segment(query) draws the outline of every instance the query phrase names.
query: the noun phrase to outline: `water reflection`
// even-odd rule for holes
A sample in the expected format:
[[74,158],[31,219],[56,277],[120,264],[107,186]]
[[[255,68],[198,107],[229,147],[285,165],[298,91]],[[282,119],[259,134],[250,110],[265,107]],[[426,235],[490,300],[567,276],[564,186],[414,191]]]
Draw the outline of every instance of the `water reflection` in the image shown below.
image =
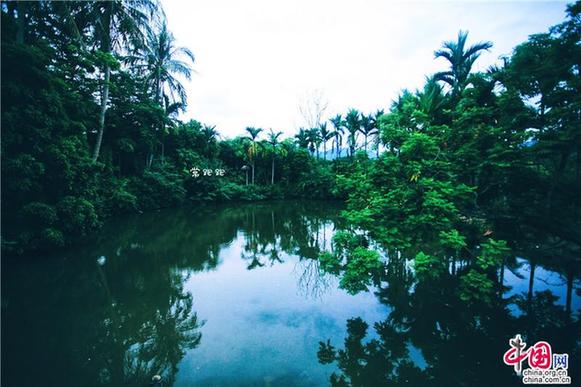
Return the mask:
[[[200,273],[215,271],[222,262],[221,252],[242,241],[237,251],[248,271],[282,264],[291,255],[296,272],[294,280],[305,293],[318,293],[323,288],[314,259],[324,245],[326,236],[319,236],[319,231],[338,223],[336,210],[328,204],[312,205],[296,203],[291,205],[208,206],[189,210],[174,210],[117,220],[79,247],[50,256],[31,257],[26,262],[2,261],[2,367],[3,385],[115,386],[148,385],[152,375],[161,374],[167,385],[174,385],[184,354],[193,352],[203,342],[205,319],[196,311],[197,294],[184,286]],[[32,361],[36,372],[30,372]],[[224,305],[225,312],[232,306]]]
[[504,385],[515,382],[511,369],[500,362],[509,337],[520,332],[525,338],[548,338],[556,349],[579,359],[579,268],[575,265],[552,265],[548,254],[567,254],[565,247],[521,243],[517,256],[507,258],[498,271],[495,298],[490,302],[466,302],[457,294],[458,283],[467,266],[466,258],[449,255],[449,269],[443,279],[418,280],[410,264],[411,252],[381,250],[382,266],[365,272],[364,278],[351,277],[348,283],[352,294],[341,288],[341,276],[326,271],[318,258],[322,251],[334,251],[331,241],[337,230],[344,229],[337,206],[327,203],[287,203],[210,206],[164,211],[116,220],[81,246],[49,256],[37,256],[23,262],[2,261],[2,379],[5,386],[145,386],[154,374],[161,374],[168,385],[304,386],[335,385],[341,386],[422,385]]
[[[543,258],[540,254],[548,248],[535,244],[530,261],[516,256],[507,257],[498,271],[496,297],[492,299],[477,298],[467,302],[458,292],[460,276],[467,271],[465,259],[451,257],[447,272],[441,277],[418,278],[413,271],[409,252],[395,251],[387,258],[380,269],[368,275],[374,282],[374,293],[379,301],[391,309],[383,321],[370,324],[358,316],[346,320],[346,337],[343,343],[323,339],[319,344],[318,359],[321,364],[336,364],[339,370],[331,375],[330,382],[332,386],[378,386],[388,385],[437,386],[464,385],[469,386],[514,385],[523,383],[510,368],[502,363],[502,354],[508,349],[507,340],[518,332],[528,341],[547,340],[558,353],[568,353],[571,359],[578,359],[581,354],[581,333],[579,289],[579,266],[572,260]],[[581,377],[579,367],[571,365],[568,374],[575,380]],[[349,269],[346,265],[337,275],[344,276]],[[519,254],[528,253],[522,249]]]

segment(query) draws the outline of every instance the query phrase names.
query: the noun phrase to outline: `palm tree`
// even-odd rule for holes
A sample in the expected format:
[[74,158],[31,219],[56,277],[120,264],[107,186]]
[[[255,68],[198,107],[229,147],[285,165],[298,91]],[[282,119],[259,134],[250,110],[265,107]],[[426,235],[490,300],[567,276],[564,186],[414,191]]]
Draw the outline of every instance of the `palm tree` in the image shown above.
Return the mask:
[[442,92],[442,86],[438,84],[435,77],[429,77],[426,81],[423,91],[417,93],[420,108],[428,117],[433,118],[438,116],[444,107],[446,102],[446,98]]
[[323,147],[324,157],[326,161],[327,156],[327,152],[326,143],[333,137],[333,133],[327,129],[327,123],[322,123],[320,124],[319,125],[319,136],[323,145]]
[[[91,13],[95,21],[94,28],[94,36],[99,48],[106,56],[110,56],[114,51],[139,47],[143,42],[143,31],[148,31],[150,19],[146,12],[152,13],[156,8],[156,2],[152,0],[112,0],[91,3]],[[103,75],[100,96],[100,108],[97,137],[92,158],[95,162],[99,156],[104,131],[107,106],[109,100],[111,60],[103,60],[101,71]]]
[[215,125],[209,125],[203,124],[201,132],[204,139],[204,141],[206,150],[206,154],[209,158],[211,155],[211,151],[212,147],[216,144],[216,138],[219,137],[219,133],[217,132],[216,127]]
[[368,137],[375,134],[376,133],[375,129],[375,124],[371,115],[367,115],[361,114],[360,125],[360,131],[364,136],[364,149],[367,154]]
[[[175,76],[179,74],[187,79],[191,79],[192,70],[191,66],[194,62],[194,56],[189,49],[182,47],[175,47],[175,37],[168,31],[165,20],[158,31],[148,30],[145,43],[137,53],[129,57],[128,63],[134,65],[138,71],[145,73],[145,83],[153,93],[156,102],[166,109],[169,103],[180,103],[186,106],[186,95],[185,88]],[[164,150],[164,125],[162,120],[158,129],[160,134],[162,161]]]
[[168,30],[165,21],[158,32],[148,31],[145,46],[135,56],[131,57],[131,63],[138,63],[138,67],[146,71],[146,83],[153,91],[157,102],[161,105],[163,102],[162,95],[168,95],[171,102],[179,101],[186,104],[186,95],[184,87],[174,75],[179,75],[183,76],[188,80],[190,79],[193,71],[191,67],[195,60],[193,53],[188,49],[184,47],[175,47],[175,38]]
[[321,137],[320,137],[318,128],[312,128],[307,130],[307,134],[309,143],[309,149],[314,156],[315,154],[318,159],[319,155],[319,147],[321,143]]
[[255,180],[255,157],[257,153],[257,144],[256,140],[258,135],[264,130],[260,128],[248,127],[245,129],[248,133],[249,137],[246,137],[251,140],[251,144],[247,151],[248,153],[248,157],[251,163],[252,173],[252,183],[254,186]]
[[352,157],[355,151],[357,140],[357,133],[359,132],[361,124],[360,117],[360,113],[355,109],[350,109],[347,114],[345,120],[345,126],[349,134],[348,139],[348,144],[350,152],[350,156]]
[[275,157],[277,153],[277,148],[280,143],[279,138],[282,134],[280,131],[275,133],[272,129],[270,129],[268,135],[268,139],[267,141],[270,145],[272,149],[271,173],[271,184],[274,184],[275,166]]
[[381,139],[381,135],[379,125],[379,121],[380,117],[384,115],[384,109],[380,109],[375,112],[375,113],[373,117],[373,124],[376,129],[375,132],[375,137],[376,157],[379,158],[379,152]]
[[295,134],[296,141],[299,147],[300,148],[304,149],[308,149],[309,145],[309,137],[307,132],[304,128],[300,128],[296,136]]
[[339,157],[340,148],[342,145],[342,137],[344,129],[344,122],[341,114],[337,114],[336,116],[328,120],[332,123],[332,124],[335,130],[332,133],[335,140],[334,142],[336,147],[336,157]]
[[437,80],[445,82],[451,86],[453,95],[458,95],[467,84],[468,78],[473,64],[480,55],[482,51],[488,51],[492,46],[492,42],[480,42],[467,48],[465,47],[468,34],[468,31],[459,31],[457,41],[447,41],[443,43],[442,48],[434,52],[435,58],[443,57],[450,63],[450,70],[436,73],[434,77]]

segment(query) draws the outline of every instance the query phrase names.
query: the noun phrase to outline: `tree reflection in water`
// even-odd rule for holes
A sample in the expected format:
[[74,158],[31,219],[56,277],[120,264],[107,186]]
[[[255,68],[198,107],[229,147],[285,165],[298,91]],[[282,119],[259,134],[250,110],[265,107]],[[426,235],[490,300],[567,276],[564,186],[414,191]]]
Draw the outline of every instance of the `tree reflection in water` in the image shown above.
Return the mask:
[[[324,334],[313,328],[309,347],[321,363],[336,370],[330,384],[339,386],[430,385],[506,385],[521,383],[501,361],[509,338],[520,332],[529,343],[547,338],[556,350],[578,359],[580,325],[572,299],[577,296],[578,264],[556,265],[550,254],[568,255],[557,246],[518,242],[522,255],[534,261],[535,270],[528,270],[529,262],[509,255],[488,274],[495,282],[491,299],[463,299],[458,291],[462,278],[469,269],[469,256],[433,251],[432,255],[444,254],[446,265],[440,277],[418,278],[411,262],[417,251],[378,248],[380,258],[362,253],[356,266],[342,263],[329,269],[319,258],[322,252],[339,253],[330,243],[335,232],[346,227],[328,203],[265,204],[216,207],[212,206],[149,214],[118,221],[98,234],[82,248],[59,254],[55,259],[37,259],[33,270],[30,263],[7,268],[3,262],[2,287],[2,356],[2,375],[9,385],[37,386],[40,374],[45,385],[117,386],[148,385],[153,374],[162,374],[168,386],[179,381],[178,368],[196,370],[195,357],[186,356],[187,351],[202,351],[205,318],[196,311],[196,296],[186,284],[196,280],[197,275],[217,269],[224,258],[223,250],[233,246],[234,260],[242,259],[241,272],[275,270],[291,263],[290,270],[278,272],[295,276],[300,295],[318,302],[306,303],[305,313],[320,312],[313,327],[320,323]],[[337,294],[338,285],[346,290],[335,301],[349,303],[346,294],[368,289],[388,313],[368,323],[358,312],[346,321],[346,340],[340,345],[341,327],[335,336],[327,336],[328,329],[344,324],[345,314],[336,321],[320,303],[330,293]],[[287,312],[294,324],[283,324],[276,307],[267,303],[259,316],[273,316],[274,326],[291,339],[298,325],[291,309]],[[541,288],[543,269],[562,274],[563,301]],[[365,237],[356,237],[355,244],[376,249],[376,245]],[[37,373],[29,373],[29,357],[33,354]],[[579,367],[571,367],[570,374],[576,380]],[[99,256],[107,257],[102,267],[96,261]],[[516,281],[526,286],[512,287]]]
[[[117,220],[77,248],[55,254],[53,258],[36,259],[32,267],[29,262],[8,267],[3,263],[2,332],[19,332],[3,336],[2,355],[10,362],[2,362],[2,377],[10,385],[36,386],[41,379],[45,385],[76,386],[127,386],[148,385],[153,375],[162,374],[167,386],[174,383],[179,365],[187,351],[194,349],[202,342],[204,321],[195,310],[195,295],[185,290],[184,285],[195,273],[214,270],[220,264],[220,251],[242,236],[243,245],[241,257],[248,262],[248,269],[254,269],[281,264],[288,255],[300,255],[299,285],[316,292],[323,287],[317,275],[317,257],[327,237],[320,228],[338,223],[334,214],[326,222],[320,221],[329,214],[329,203],[311,204],[291,205],[253,204],[241,206],[209,206],[147,214]],[[37,373],[28,372],[28,354],[34,354]]]
[[[507,349],[508,339],[519,333],[532,344],[540,340],[548,340],[558,353],[569,353],[570,359],[580,356],[581,332],[580,320],[571,313],[570,296],[572,285],[571,265],[561,268],[563,284],[567,286],[567,300],[564,305],[557,305],[558,298],[549,291],[533,292],[534,273],[531,269],[528,289],[518,294],[510,295],[511,287],[504,284],[504,272],[499,273],[499,284],[502,288],[494,299],[474,299],[468,302],[459,295],[460,276],[468,269],[453,264],[443,276],[420,278],[416,276],[410,262],[402,251],[395,251],[379,271],[366,274],[373,279],[375,296],[391,310],[384,321],[373,324],[373,332],[369,332],[369,325],[357,316],[346,321],[347,336],[341,349],[329,340],[319,342],[318,357],[320,364],[337,364],[338,370],[329,378],[332,386],[375,386],[398,385],[427,386],[468,386],[515,385],[521,383],[511,368],[503,365],[502,356]],[[503,263],[502,271],[509,270],[523,279],[521,265],[512,257]],[[569,374],[573,380],[580,377],[578,367],[569,367]],[[349,268],[345,265],[338,274],[341,278]]]

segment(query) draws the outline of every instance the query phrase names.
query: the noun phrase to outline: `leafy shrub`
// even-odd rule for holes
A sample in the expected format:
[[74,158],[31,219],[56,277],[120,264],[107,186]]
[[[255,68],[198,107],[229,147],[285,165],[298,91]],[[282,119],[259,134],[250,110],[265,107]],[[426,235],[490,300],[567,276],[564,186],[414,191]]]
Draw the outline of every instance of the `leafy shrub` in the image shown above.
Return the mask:
[[340,281],[340,286],[351,294],[355,294],[361,291],[367,290],[367,286],[371,284],[371,280],[373,271],[378,270],[381,266],[381,262],[377,251],[368,249],[363,247],[356,247],[349,256],[345,271]]
[[85,235],[94,228],[100,226],[100,222],[98,216],[92,203],[85,199],[69,196],[65,196],[57,205],[59,222],[64,232],[68,235]]
[[474,303],[481,302],[488,303],[492,302],[492,298],[494,285],[493,281],[488,278],[485,274],[479,272],[474,269],[469,269],[471,270],[460,279],[459,293],[460,299],[468,303]]
[[49,226],[53,224],[57,221],[57,213],[54,207],[48,205],[44,203],[37,202],[33,202],[24,206],[22,211],[25,217],[27,223],[45,226]]
[[510,249],[505,241],[502,240],[498,241],[492,239],[482,244],[482,249],[481,254],[476,258],[476,263],[483,271],[491,267],[495,267],[501,264],[503,260],[510,251]]
[[138,207],[143,210],[163,208],[173,206],[182,203],[185,198],[186,191],[183,186],[183,182],[181,178],[178,174],[167,169],[159,169],[157,170],[145,170],[142,176],[131,179],[129,185],[131,194],[137,197]]
[[46,228],[41,232],[40,236],[39,247],[61,247],[65,245],[65,238],[63,234],[60,230],[53,228]]
[[414,262],[414,268],[418,277],[423,278],[431,277],[433,278],[438,277],[444,273],[445,267],[442,261],[438,258],[430,255],[423,252],[419,252],[415,257]]
[[266,197],[264,194],[265,189],[258,186],[248,185],[243,185],[231,182],[223,184],[218,188],[217,199],[222,200],[242,200],[246,201],[261,200]]
[[127,186],[129,181],[125,179],[120,179],[111,188],[110,192],[105,193],[106,199],[103,200],[104,209],[107,214],[114,214],[128,212],[132,212],[136,210],[138,206],[138,199],[133,193],[129,192]]
[[335,274],[339,274],[342,267],[340,259],[335,255],[327,251],[325,251],[320,253],[318,258],[322,269],[327,272]]
[[463,248],[467,246],[466,242],[466,238],[454,229],[450,231],[441,231],[439,234],[440,245],[445,248],[449,248],[455,251],[458,251]]

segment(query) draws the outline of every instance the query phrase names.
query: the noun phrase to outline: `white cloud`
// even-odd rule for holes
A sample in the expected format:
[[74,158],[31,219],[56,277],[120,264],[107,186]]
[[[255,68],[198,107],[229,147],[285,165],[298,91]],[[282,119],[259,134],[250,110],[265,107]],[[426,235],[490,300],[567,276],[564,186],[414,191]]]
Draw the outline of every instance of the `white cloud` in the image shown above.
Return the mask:
[[298,108],[300,98],[310,91],[321,90],[330,103],[328,114],[343,112],[351,106],[367,112],[380,108],[387,109],[402,88],[421,88],[425,76],[445,68],[445,62],[433,60],[433,53],[443,41],[455,39],[459,29],[470,30],[469,42],[491,40],[495,47],[479,59],[476,69],[485,69],[533,33],[545,32],[549,26],[564,20],[565,2],[465,2],[461,3],[439,2],[393,2],[377,0],[354,1],[340,0],[297,0],[284,2],[261,0],[194,0],[190,1],[162,0],[169,25],[179,45],[189,47],[196,56],[195,68],[198,73],[187,85],[189,107],[183,119],[193,118],[214,125],[226,138],[241,134],[246,125],[281,130],[287,135],[293,135],[302,121]]

